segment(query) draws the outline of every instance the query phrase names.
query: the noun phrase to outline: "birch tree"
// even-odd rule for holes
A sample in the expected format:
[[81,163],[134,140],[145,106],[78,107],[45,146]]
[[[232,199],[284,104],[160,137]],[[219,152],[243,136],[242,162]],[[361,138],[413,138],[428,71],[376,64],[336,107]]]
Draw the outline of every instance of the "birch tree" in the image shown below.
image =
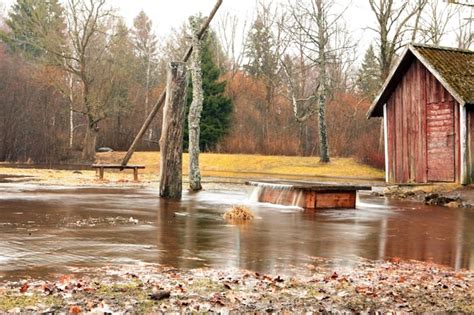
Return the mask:
[[[308,99],[303,97],[305,101],[317,99],[316,105],[317,109],[319,140],[319,147],[320,161],[326,163],[330,161],[329,150],[329,145],[326,122],[326,108],[328,101],[332,96],[331,67],[340,62],[340,58],[350,46],[342,17],[344,10],[335,13],[337,6],[335,1],[312,0],[309,2],[302,0],[298,0],[290,5],[292,21],[288,29],[293,38],[299,39],[303,48],[302,53],[309,62],[311,66],[318,70],[317,84],[313,82],[317,87],[317,92],[313,91]],[[309,113],[315,109],[314,105],[312,105]],[[297,105],[293,99],[294,108]]]
[[192,17],[190,20],[190,29],[192,33],[192,45],[193,49],[191,57],[191,66],[190,66],[192,81],[192,101],[189,110],[188,119],[189,141],[189,146],[188,150],[189,154],[189,181],[190,189],[194,191],[198,191],[202,189],[199,163],[200,143],[200,127],[201,115],[203,107],[202,69],[201,68],[201,42],[203,41],[198,38],[198,33],[200,29],[199,18]]
[[[139,57],[145,74],[144,79],[140,78],[140,82],[144,80],[145,91],[144,104],[145,109],[144,114],[145,119],[148,115],[150,110],[150,93],[153,81],[152,74],[152,68],[156,65],[157,49],[157,39],[152,29],[153,25],[151,21],[144,11],[141,11],[135,18],[133,24],[132,34],[136,52],[138,57]],[[153,129],[150,125],[148,132],[148,140],[153,140]]]

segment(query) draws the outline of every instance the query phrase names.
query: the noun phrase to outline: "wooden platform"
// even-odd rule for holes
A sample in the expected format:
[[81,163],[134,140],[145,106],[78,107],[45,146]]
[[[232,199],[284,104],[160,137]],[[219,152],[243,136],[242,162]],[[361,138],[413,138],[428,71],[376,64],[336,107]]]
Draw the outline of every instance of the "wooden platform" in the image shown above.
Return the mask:
[[138,181],[138,170],[141,169],[145,169],[145,165],[124,165],[126,166],[119,164],[93,164],[91,167],[95,169],[99,172],[99,178],[100,180],[104,180],[104,170],[107,169],[117,169],[121,170],[128,169],[133,169],[133,171],[134,181]]
[[355,208],[356,204],[357,190],[371,190],[371,186],[355,185],[351,185],[332,183],[322,183],[279,181],[274,181],[256,182],[250,181],[245,183],[251,186],[255,186],[259,189],[257,198],[259,202],[265,202],[284,205],[290,205],[299,206],[308,209],[327,209],[350,208]]

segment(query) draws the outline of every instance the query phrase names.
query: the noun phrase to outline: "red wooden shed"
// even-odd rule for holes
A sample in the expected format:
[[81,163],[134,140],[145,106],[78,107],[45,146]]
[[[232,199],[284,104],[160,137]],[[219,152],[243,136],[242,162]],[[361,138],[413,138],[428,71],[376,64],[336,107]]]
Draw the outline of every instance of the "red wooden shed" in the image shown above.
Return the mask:
[[384,117],[385,156],[386,180],[390,183],[413,183],[450,182],[464,184],[474,183],[474,51],[415,44],[410,44],[390,74],[383,87],[368,112],[368,117]]

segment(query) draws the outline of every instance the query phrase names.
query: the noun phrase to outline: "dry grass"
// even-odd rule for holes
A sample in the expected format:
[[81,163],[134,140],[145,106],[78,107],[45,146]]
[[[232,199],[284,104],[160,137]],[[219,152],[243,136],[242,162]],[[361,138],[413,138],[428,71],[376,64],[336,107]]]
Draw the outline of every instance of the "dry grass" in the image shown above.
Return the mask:
[[[268,175],[278,175],[282,178],[293,178],[297,176],[351,177],[356,178],[378,178],[383,179],[384,175],[384,171],[361,164],[350,158],[333,158],[329,164],[319,163],[318,157],[271,156],[254,155],[232,154],[224,154],[202,153],[200,159],[201,171],[204,176],[253,177],[253,178],[264,177],[268,177]],[[147,166],[143,173],[150,173],[159,174],[159,168],[160,152],[136,152],[132,158],[129,164],[142,164]],[[124,155],[124,152],[100,153],[97,158],[99,163],[118,163]],[[188,154],[184,154],[183,161],[183,173],[188,175]]]
[[[201,172],[204,177],[230,177],[238,179],[277,177],[283,179],[310,179],[316,176],[332,178],[336,177],[361,178],[383,178],[383,171],[361,164],[349,158],[334,158],[330,164],[320,164],[317,157],[299,157],[277,156],[245,155],[219,154],[204,153],[200,157]],[[159,179],[159,168],[160,152],[135,152],[129,164],[135,164],[146,165],[145,169],[139,171],[139,183],[133,183],[132,170],[105,170],[105,181],[98,181],[94,170],[82,170],[78,173],[68,170],[32,169],[24,169],[9,167],[0,167],[0,174],[18,175],[32,177],[28,180],[39,184],[64,185],[82,185],[115,183],[120,185],[127,184],[133,185],[137,184],[156,183]],[[98,153],[96,162],[105,164],[120,163],[125,152],[113,152],[111,153]],[[183,173],[186,177],[188,173],[188,154],[184,154],[183,167]]]
[[255,217],[254,216],[252,212],[248,207],[242,206],[233,206],[231,209],[224,214],[224,219],[232,221],[247,221],[251,220]]

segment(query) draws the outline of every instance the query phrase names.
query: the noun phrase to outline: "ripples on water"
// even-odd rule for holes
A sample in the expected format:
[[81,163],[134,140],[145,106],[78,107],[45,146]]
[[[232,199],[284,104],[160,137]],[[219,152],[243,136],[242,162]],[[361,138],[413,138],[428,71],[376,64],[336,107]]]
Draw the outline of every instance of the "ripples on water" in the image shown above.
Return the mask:
[[[158,263],[186,268],[209,266],[222,268],[235,267],[264,272],[289,273],[288,266],[314,263],[311,257],[327,257],[349,266],[362,258],[375,260],[396,257],[434,262],[458,268],[474,269],[474,211],[470,209],[452,209],[426,206],[418,203],[398,202],[363,195],[359,197],[357,209],[306,211],[300,208],[257,203],[248,199],[247,187],[242,186],[242,191],[204,191],[197,193],[185,193],[182,202],[163,201],[158,198],[158,191],[153,189],[128,189],[118,188],[100,189],[89,187],[75,189],[14,184],[0,184],[0,276],[11,278],[25,276],[41,276],[67,272],[68,267],[120,264],[133,264],[143,262]],[[221,218],[223,213],[232,206],[241,204],[249,206],[258,219],[244,225],[231,225]]]

